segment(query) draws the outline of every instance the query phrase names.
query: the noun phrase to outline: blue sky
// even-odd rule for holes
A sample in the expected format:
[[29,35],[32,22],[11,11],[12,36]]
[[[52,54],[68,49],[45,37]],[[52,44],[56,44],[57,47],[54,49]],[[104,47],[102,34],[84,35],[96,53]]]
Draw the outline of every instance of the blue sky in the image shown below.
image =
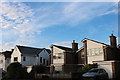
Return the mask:
[[2,23],[0,30],[1,32],[0,37],[1,35],[1,40],[0,44],[2,44],[1,49],[8,50],[15,47],[15,45],[23,45],[43,48],[43,47],[47,48],[51,45],[54,44],[58,45],[69,46],[71,47],[71,44],[72,40],[77,40],[75,41],[79,43],[79,45],[82,45],[81,40],[85,38],[87,38],[95,40],[109,44],[109,37],[113,30],[114,31],[114,35],[118,36],[118,8],[117,3],[113,2],[27,2],[15,3],[10,2],[12,3],[2,3],[1,9],[0,10],[0,14],[2,15],[0,19],[0,23]]

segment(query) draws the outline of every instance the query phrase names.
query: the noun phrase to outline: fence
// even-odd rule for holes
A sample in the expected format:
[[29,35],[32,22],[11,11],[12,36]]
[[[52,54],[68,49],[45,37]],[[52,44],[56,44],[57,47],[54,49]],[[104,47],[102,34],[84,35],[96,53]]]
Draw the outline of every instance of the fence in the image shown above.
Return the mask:
[[71,74],[37,74],[36,73],[35,78],[45,78],[43,77],[48,78],[46,77],[51,78],[71,78]]

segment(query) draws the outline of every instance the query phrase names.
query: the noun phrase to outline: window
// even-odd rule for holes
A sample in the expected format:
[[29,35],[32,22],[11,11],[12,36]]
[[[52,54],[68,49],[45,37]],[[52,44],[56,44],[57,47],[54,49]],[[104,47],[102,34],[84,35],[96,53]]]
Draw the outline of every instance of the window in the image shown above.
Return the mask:
[[53,56],[53,59],[56,59],[56,56]]
[[87,54],[90,56],[95,55],[103,54],[103,49],[101,48],[92,48],[87,50]]
[[48,63],[48,59],[47,61],[47,65],[50,65]]
[[62,55],[62,53],[58,53],[58,55]]
[[103,49],[101,48],[99,48],[99,54],[102,54],[103,53]]
[[83,51],[81,54],[81,58],[84,58],[85,56]]
[[18,61],[18,57],[14,57],[14,61]]
[[0,63],[3,63],[3,60],[0,60]]
[[26,57],[24,55],[23,60],[24,61],[26,61]]
[[42,63],[42,57],[40,57],[40,63]]
[[45,59],[43,59],[43,64],[45,64]]
[[61,59],[61,56],[58,56],[58,59]]

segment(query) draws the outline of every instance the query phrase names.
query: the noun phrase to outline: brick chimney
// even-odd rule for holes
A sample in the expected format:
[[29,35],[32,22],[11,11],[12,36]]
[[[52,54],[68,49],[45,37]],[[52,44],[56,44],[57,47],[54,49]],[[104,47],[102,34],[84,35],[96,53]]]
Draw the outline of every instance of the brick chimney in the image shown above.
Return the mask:
[[111,33],[110,40],[110,45],[113,47],[117,47],[116,36],[115,36],[112,34]]
[[73,52],[76,52],[78,49],[78,43],[75,43],[75,40],[73,40],[72,45]]

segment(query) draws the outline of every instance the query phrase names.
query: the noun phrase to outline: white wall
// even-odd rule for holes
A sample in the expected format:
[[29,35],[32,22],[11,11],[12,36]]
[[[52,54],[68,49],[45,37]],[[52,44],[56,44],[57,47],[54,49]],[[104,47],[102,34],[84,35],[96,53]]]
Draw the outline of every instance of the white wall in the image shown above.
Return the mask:
[[102,53],[100,54],[95,55],[97,54],[94,55],[87,55],[88,59],[88,64],[92,64],[92,61],[100,61],[104,60],[103,46],[105,46],[105,45],[95,42],[88,40],[87,41],[87,50],[98,48],[101,48],[102,49]]
[[94,60],[95,61],[100,61],[104,60],[104,56],[105,55],[102,54],[98,55],[88,56],[88,64],[92,64]]
[[[5,69],[5,58],[3,54],[0,54],[0,69],[6,70]],[[2,63],[1,61],[2,59]]]
[[[21,55],[21,64],[24,66],[32,66],[37,64],[36,61],[36,56],[27,56],[23,55],[22,57]],[[27,60],[23,61],[23,57],[27,58],[25,59]]]
[[27,68],[27,72],[30,73],[32,69],[32,66],[26,66]]
[[16,46],[11,56],[11,63],[15,62],[14,61],[14,57],[18,57],[18,62],[22,63],[21,62],[21,54],[18,48]]
[[53,57],[55,55],[59,55],[56,53],[62,53],[62,59],[53,59],[53,65],[55,66],[55,70],[58,71],[62,71],[62,66],[64,63],[64,53],[63,52],[65,51],[54,46],[53,47]]
[[7,70],[7,68],[11,62],[11,58],[7,58],[5,61],[5,70]]
[[87,40],[87,49],[96,48],[101,48],[99,47],[103,48],[101,47],[106,46],[104,45],[90,40]]
[[[50,55],[45,49],[43,50],[39,53],[39,58],[37,60],[38,65],[39,64],[43,64],[43,59],[45,59],[45,65],[47,65],[47,61],[46,63],[47,60],[49,65],[50,61],[50,56],[48,55]],[[42,63],[40,63],[40,57],[42,57]]]

